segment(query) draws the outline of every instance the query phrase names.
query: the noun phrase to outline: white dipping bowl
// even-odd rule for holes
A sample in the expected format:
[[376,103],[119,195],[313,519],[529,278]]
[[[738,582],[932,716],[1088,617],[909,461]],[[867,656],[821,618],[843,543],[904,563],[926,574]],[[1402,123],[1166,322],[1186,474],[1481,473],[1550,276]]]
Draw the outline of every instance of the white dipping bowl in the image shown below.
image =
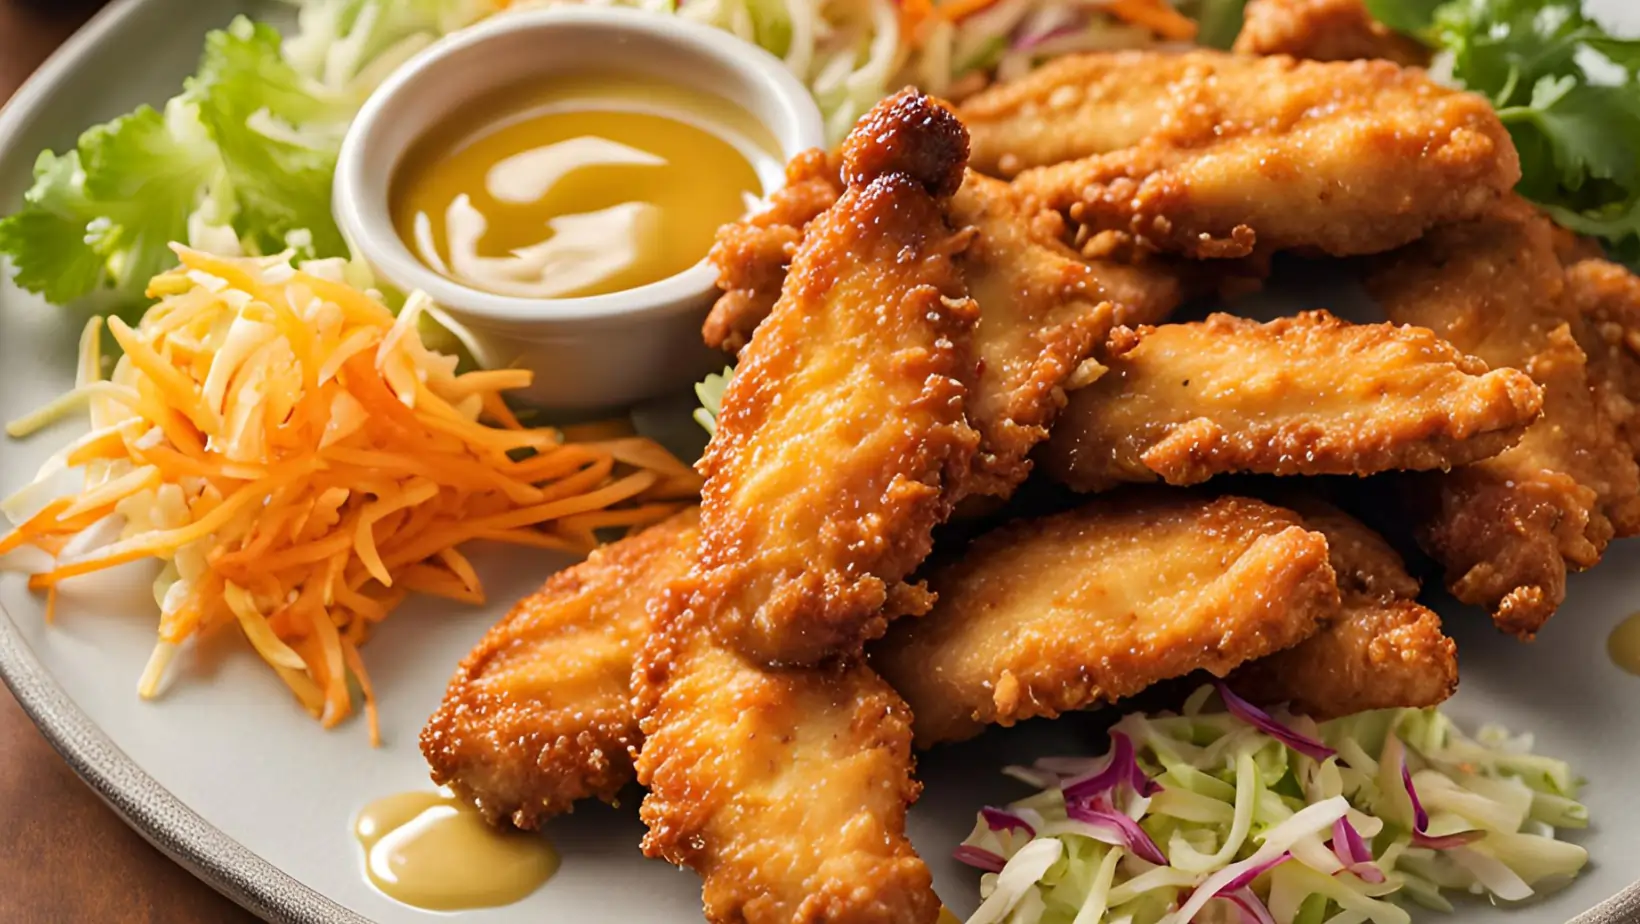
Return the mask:
[[401,240],[390,215],[390,187],[403,157],[417,141],[468,103],[504,88],[557,75],[598,74],[648,77],[717,96],[742,108],[767,128],[786,159],[824,143],[823,119],[805,87],[771,54],[719,30],[670,16],[611,7],[562,7],[504,13],[430,46],[399,69],[372,95],[352,124],[342,146],[334,183],[334,212],[340,228],[383,281],[405,291],[423,290],[468,330],[482,366],[531,369],[535,381],[518,397],[549,410],[585,412],[611,409],[678,390],[725,362],[701,341],[700,326],[716,294],[714,269],[703,261],[671,277],[628,290],[580,298],[531,298],[495,295],[464,285],[432,270]]

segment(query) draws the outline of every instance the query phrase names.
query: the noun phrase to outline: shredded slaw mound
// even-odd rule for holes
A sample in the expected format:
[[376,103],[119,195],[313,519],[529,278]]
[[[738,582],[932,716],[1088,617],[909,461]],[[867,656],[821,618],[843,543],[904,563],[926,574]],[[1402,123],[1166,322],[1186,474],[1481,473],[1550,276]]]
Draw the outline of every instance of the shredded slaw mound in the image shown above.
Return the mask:
[[1458,891],[1515,903],[1575,877],[1588,860],[1583,847],[1557,839],[1556,829],[1586,827],[1589,813],[1576,799],[1579,783],[1564,763],[1531,753],[1531,741],[1488,726],[1471,740],[1436,710],[1384,710],[1321,723],[1283,711],[1267,714],[1218,685],[1198,689],[1179,714],[1128,715],[1111,729],[1112,751],[1103,758],[1049,758],[1005,771],[1042,791],[1003,808],[985,808],[955,857],[982,870],[982,903],[968,924],[1181,924],[1224,921],[1263,924],[1409,924],[1403,901],[1451,912],[1445,891]]
[[[438,311],[416,294],[396,317],[375,295],[347,284],[340,260],[292,267],[289,256],[224,259],[178,246],[182,267],[153,278],[148,295],[161,299],[134,328],[114,317],[106,323],[123,352],[108,380],[101,377],[100,318],[90,322],[82,339],[78,385],[70,394],[7,428],[22,437],[83,404],[92,429],[50,458],[33,482],[0,505],[18,527],[0,541],[0,554],[30,573],[30,588],[47,593],[48,618],[65,580],[147,558],[164,562],[153,589],[160,608],[159,640],[138,688],[143,697],[155,695],[177,646],[203,632],[234,624],[309,711],[329,728],[353,712],[350,680],[359,686],[377,740],[376,703],[357,648],[412,590],[469,603],[484,602],[484,589],[460,547],[475,538],[582,553],[597,544],[596,529],[648,523],[668,515],[699,490],[699,476],[656,444],[637,437],[567,444],[557,430],[524,428],[501,400],[504,391],[529,385],[530,372],[510,368],[457,373],[457,359],[425,347],[417,320]],[[60,474],[83,470],[85,486],[58,493]],[[32,567],[17,558],[36,549]]]

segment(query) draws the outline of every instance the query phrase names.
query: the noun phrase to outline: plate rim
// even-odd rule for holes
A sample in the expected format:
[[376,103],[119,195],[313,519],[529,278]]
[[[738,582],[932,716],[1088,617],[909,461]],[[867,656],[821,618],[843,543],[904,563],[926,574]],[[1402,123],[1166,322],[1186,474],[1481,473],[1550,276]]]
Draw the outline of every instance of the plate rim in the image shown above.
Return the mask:
[[[151,776],[116,744],[65,692],[32,651],[15,619],[0,605],[0,679],[47,742],[103,802],[153,846],[204,883],[262,919],[279,924],[372,924],[371,920],[296,879],[217,828]],[[46,103],[52,89],[104,45],[116,41],[124,26],[157,0],[112,0],[57,48],[0,109],[0,139],[11,137]],[[1571,918],[1566,924],[1640,924],[1640,880]]]
[[[264,920],[281,924],[372,924],[368,919],[287,874],[214,826],[141,768],[67,695],[29,647],[12,615],[0,606],[0,679],[47,742],[104,803],[148,842],[201,881]],[[0,139],[16,136],[48,99],[53,88],[106,45],[116,41],[128,23],[141,14],[154,0],[112,0],[54,50],[0,109]]]

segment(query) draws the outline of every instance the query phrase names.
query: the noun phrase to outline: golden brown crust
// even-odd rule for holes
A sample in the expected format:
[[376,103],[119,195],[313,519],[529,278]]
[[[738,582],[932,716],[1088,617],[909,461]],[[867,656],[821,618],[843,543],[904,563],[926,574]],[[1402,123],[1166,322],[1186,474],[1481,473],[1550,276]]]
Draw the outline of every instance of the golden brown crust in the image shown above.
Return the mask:
[[1280,497],[1303,517],[1305,525],[1325,535],[1341,594],[1341,616],[1298,645],[1239,667],[1227,680],[1233,688],[1256,703],[1290,702],[1295,710],[1321,719],[1381,708],[1424,708],[1445,701],[1456,689],[1458,678],[1455,643],[1442,632],[1439,616],[1416,602],[1419,585],[1407,572],[1400,558],[1381,537],[1337,508],[1301,494]]
[[1139,692],[1154,683],[1202,669],[1222,676],[1243,662],[1295,645],[1335,612],[1339,598],[1325,538],[1304,528],[1295,514],[1258,501],[1231,497],[1208,500],[1183,492],[1136,491],[1046,519],[1014,522],[978,540],[962,557],[935,572],[929,583],[940,598],[927,617],[899,622],[872,652],[872,662],[912,705],[919,746],[971,737],[988,724],[1007,724],[1108,702]]
[[[929,554],[933,528],[946,518],[972,465],[979,437],[966,418],[969,337],[978,316],[954,260],[972,238],[949,229],[940,203],[924,189],[954,186],[931,161],[914,153],[918,136],[935,152],[958,153],[947,134],[955,118],[911,90],[879,106],[900,115],[902,122],[869,121],[871,137],[846,146],[847,173],[856,181],[834,207],[813,223],[796,253],[780,299],[745,350],[724,396],[716,432],[699,467],[705,476],[700,567],[710,583],[713,624],[733,637],[743,652],[769,663],[814,663],[832,655],[857,653],[865,640],[881,634],[888,593]],[[871,166],[907,166],[919,173],[871,174]],[[945,163],[945,171],[960,178],[962,163]]]
[[706,920],[733,924],[933,924],[940,910],[929,871],[905,837],[906,809],[917,797],[909,710],[889,686],[860,662],[819,668],[767,668],[740,655],[697,620],[688,604],[693,585],[683,582],[654,609],[657,630],[643,650],[633,679],[646,740],[638,761],[639,781],[650,789],[640,812],[650,829],[642,844],[646,855],[694,869],[703,877]]
[[1111,329],[1115,312],[1100,276],[1055,241],[1039,239],[1005,183],[972,173],[950,204],[952,224],[973,229],[977,233],[960,263],[981,316],[971,341],[975,361],[970,379],[969,417],[980,436],[980,449],[966,493],[1006,497],[1030,474],[1029,451],[1045,438],[1079,367]]
[[583,562],[552,576],[539,591],[520,601],[482,640],[458,667],[441,705],[421,734],[421,745],[436,784],[446,785],[479,808],[493,823],[505,818],[520,828],[531,829],[586,797],[610,801],[634,776],[629,750],[638,744],[638,728],[629,703],[632,658],[649,630],[645,610],[650,598],[689,570],[698,533],[698,510],[692,508],[638,534],[596,550]]
[[1574,249],[1575,262],[1567,269],[1567,298],[1583,322],[1578,328],[1580,345],[1588,357],[1588,370],[1598,409],[1613,423],[1633,454],[1640,455],[1640,278],[1623,266],[1598,258],[1584,258]]
[[1373,19],[1362,0],[1251,0],[1245,8],[1244,23],[1232,49],[1238,53],[1261,55],[1285,54],[1297,58],[1321,61],[1343,61],[1361,59],[1383,59],[1405,66],[1426,66],[1430,58],[1430,51],[1418,41],[1400,34]]
[[1214,55],[1164,54],[1144,50],[1061,56],[1020,79],[998,84],[966,99],[957,109],[971,136],[970,166],[981,173],[1009,178],[1028,168],[1049,165],[1134,147],[1178,118],[1190,96],[1212,91],[1211,76],[1233,83],[1239,92],[1245,92],[1245,82],[1261,71],[1256,59]]
[[1102,490],[1122,482],[1164,481],[1185,486],[1234,471],[1281,475],[1366,474],[1401,469],[1443,469],[1495,455],[1517,442],[1541,409],[1541,393],[1526,374],[1510,369],[1492,370],[1424,329],[1386,324],[1352,325],[1320,311],[1263,323],[1217,314],[1202,322],[1116,331],[1105,364],[1110,370],[1093,384],[1075,393],[1040,456],[1046,472],[1078,491]]
[[1613,422],[1593,399],[1585,356],[1574,332],[1581,320],[1566,302],[1564,269],[1557,252],[1558,237],[1548,220],[1520,201],[1513,199],[1485,219],[1437,230],[1421,243],[1382,260],[1366,281],[1393,321],[1427,327],[1492,366],[1520,368],[1544,389],[1544,415],[1509,452],[1443,475],[1429,475],[1417,485],[1421,544],[1445,567],[1449,590],[1462,601],[1488,607],[1500,627],[1524,637],[1533,636],[1564,598],[1566,573],[1595,565],[1613,535],[1632,532],[1640,523],[1640,471]]
[[1201,258],[1242,257],[1259,251],[1300,250],[1340,256],[1376,253],[1406,244],[1436,225],[1476,217],[1511,189],[1520,176],[1518,158],[1510,138],[1486,98],[1441,87],[1422,72],[1381,61],[1315,62],[1191,52],[1194,63],[1166,92],[1172,109],[1160,129],[1135,147],[1023,171],[1014,182],[1025,196],[1095,231],[1122,231],[1158,249]]
[[1229,682],[1240,694],[1260,704],[1289,703],[1294,710],[1322,720],[1369,710],[1400,707],[1421,708],[1442,703],[1457,689],[1456,643],[1443,633],[1437,614],[1411,600],[1392,600],[1383,602],[1345,602],[1340,620],[1297,646],[1250,663],[1233,674]]
[[786,167],[785,187],[771,195],[768,206],[738,221],[720,226],[708,260],[718,271],[717,285],[722,291],[703,327],[702,336],[707,345],[736,354],[749,341],[753,330],[769,314],[778,298],[791,260],[809,223],[830,208],[842,194],[839,159],[817,149],[798,154]]

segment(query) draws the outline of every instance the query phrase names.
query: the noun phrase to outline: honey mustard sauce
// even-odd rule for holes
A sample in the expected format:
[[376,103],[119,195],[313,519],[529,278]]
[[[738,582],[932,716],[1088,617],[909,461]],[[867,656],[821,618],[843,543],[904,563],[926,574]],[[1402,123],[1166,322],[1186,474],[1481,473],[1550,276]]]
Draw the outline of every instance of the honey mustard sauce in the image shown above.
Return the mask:
[[649,284],[684,271],[705,257],[718,227],[739,217],[760,195],[780,184],[780,161],[766,129],[727,101],[686,89],[590,75],[516,87],[476,101],[410,148],[393,181],[391,199],[395,226],[406,243],[433,270],[465,285],[500,295],[543,299],[601,295]]
[[546,882],[558,869],[559,857],[547,839],[538,834],[498,828],[488,824],[475,809],[455,799],[447,790],[399,793],[370,802],[355,818],[354,834],[363,850],[366,875],[371,884],[385,895],[410,906],[433,911],[455,911],[504,905],[522,900]]
[[1624,619],[1609,635],[1607,641],[1607,652],[1613,663],[1628,673],[1640,675],[1640,611]]

